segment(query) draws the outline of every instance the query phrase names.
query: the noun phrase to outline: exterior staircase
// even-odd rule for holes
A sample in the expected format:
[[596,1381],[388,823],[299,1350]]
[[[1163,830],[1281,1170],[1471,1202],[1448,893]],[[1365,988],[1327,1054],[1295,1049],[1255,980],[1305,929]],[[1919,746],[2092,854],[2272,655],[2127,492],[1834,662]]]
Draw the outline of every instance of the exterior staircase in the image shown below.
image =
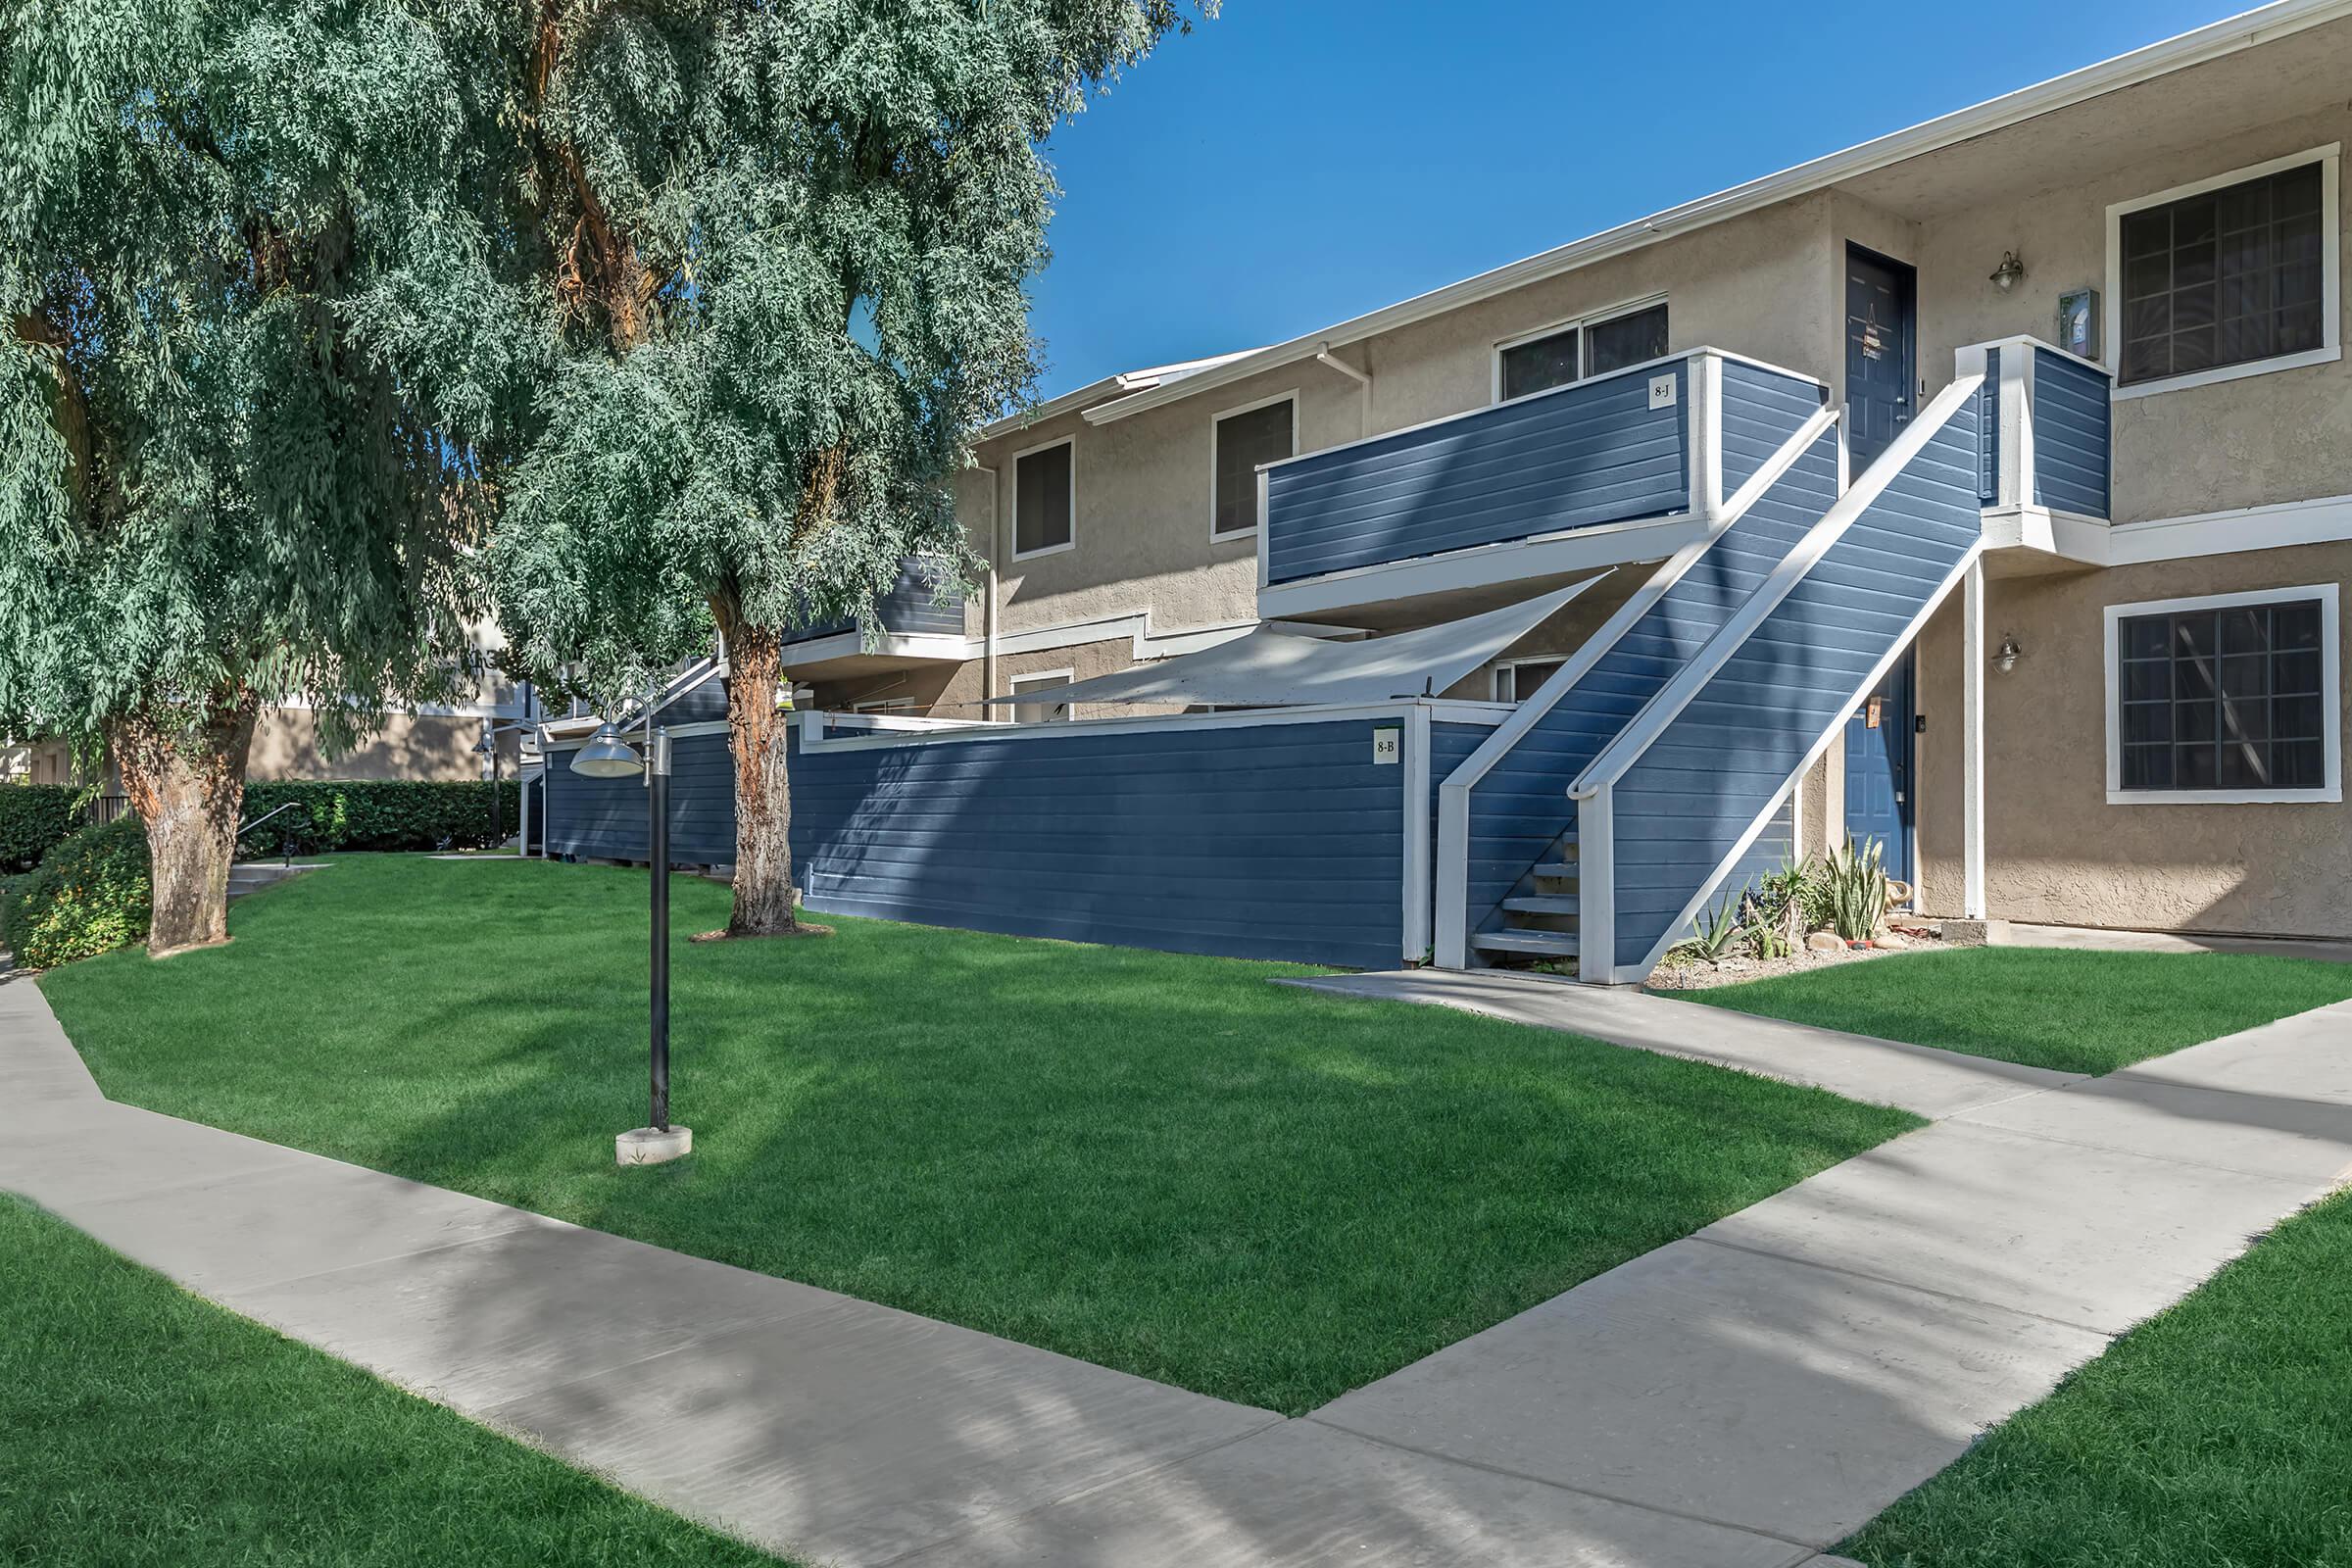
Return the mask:
[[1446,782],[1440,796],[1437,960],[1442,966],[1572,960],[1579,980],[1637,983],[1719,892],[1771,867],[1757,858],[1759,836],[1801,775],[1982,553],[1984,454],[1990,405],[1982,373],[1957,379],[1850,486],[1826,411],[1791,436],[1726,509],[1722,527],[1658,568],[1648,583]]
[[1755,377],[1749,395],[1757,401],[1744,423],[1758,445],[1743,484],[1727,500],[1711,533],[1661,564],[1617,612],[1445,782],[1440,792],[1435,959],[1443,967],[1577,958],[1588,891],[1582,884],[1585,856],[1567,787],[1762,585],[1838,495],[1841,465],[1836,414],[1824,408],[1817,385]]

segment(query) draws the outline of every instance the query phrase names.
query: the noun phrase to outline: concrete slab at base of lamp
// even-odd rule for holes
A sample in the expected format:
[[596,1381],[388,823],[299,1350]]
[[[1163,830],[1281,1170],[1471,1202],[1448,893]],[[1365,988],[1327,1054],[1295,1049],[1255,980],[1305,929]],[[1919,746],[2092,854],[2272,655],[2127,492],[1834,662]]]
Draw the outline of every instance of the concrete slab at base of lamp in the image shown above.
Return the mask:
[[676,1159],[690,1153],[692,1147],[692,1129],[682,1126],[673,1126],[667,1129],[645,1127],[625,1132],[616,1136],[616,1163],[623,1167],[661,1163]]

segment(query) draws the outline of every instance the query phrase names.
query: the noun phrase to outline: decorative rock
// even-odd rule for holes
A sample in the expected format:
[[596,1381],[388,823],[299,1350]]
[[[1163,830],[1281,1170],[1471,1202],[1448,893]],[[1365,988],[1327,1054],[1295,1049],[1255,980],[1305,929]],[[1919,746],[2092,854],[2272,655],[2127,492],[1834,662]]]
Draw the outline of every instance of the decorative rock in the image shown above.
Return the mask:
[[1841,938],[1830,931],[1816,931],[1805,937],[1805,946],[1808,951],[1827,954],[1842,950],[1845,944]]
[[1893,950],[1902,949],[1908,946],[1907,940],[1899,934],[1890,931],[1877,936],[1873,939],[1872,946],[1876,948]]

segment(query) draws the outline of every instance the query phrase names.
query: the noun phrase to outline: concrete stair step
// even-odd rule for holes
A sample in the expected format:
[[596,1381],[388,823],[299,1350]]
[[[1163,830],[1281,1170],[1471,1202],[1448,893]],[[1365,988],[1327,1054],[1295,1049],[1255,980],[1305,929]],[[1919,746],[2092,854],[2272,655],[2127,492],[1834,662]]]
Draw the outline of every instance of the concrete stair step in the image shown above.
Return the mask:
[[1556,956],[1575,956],[1578,952],[1578,935],[1571,932],[1509,930],[1476,934],[1471,939],[1471,946],[1480,951]]

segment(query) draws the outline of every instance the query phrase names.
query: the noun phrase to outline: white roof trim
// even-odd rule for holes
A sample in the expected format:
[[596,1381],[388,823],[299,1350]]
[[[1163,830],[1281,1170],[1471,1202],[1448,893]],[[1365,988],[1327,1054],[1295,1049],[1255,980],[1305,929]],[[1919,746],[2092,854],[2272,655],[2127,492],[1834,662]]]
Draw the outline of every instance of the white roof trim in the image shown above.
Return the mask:
[[1142,393],[1217,368],[1259,351],[1244,350],[1162,366],[1116,373],[988,423],[979,431],[979,439],[986,440],[1026,429],[1044,420],[1108,397]]
[[[1320,347],[1360,341],[1646,245],[1670,234],[1693,230],[2135,84],[2352,15],[2352,0],[2281,0],[1879,138],[1651,215],[1277,345],[1231,357],[1220,365],[1084,410],[1089,423],[1107,423],[1210,388],[1313,356]],[[1054,401],[1057,413],[1070,406],[1073,395]]]

